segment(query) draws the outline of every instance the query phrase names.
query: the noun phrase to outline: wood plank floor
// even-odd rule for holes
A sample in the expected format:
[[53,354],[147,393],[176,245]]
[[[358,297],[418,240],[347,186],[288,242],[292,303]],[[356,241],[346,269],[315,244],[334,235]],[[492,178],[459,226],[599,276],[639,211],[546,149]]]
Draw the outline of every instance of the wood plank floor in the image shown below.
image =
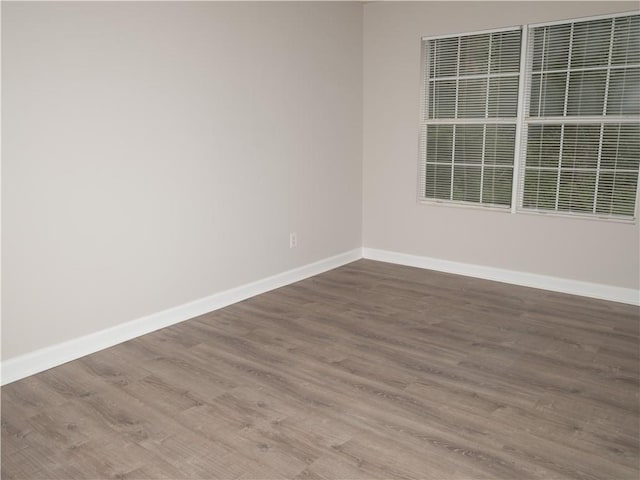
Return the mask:
[[639,308],[371,261],[363,260],[128,342],[2,387],[2,479],[196,479],[530,479],[638,479],[640,474]]

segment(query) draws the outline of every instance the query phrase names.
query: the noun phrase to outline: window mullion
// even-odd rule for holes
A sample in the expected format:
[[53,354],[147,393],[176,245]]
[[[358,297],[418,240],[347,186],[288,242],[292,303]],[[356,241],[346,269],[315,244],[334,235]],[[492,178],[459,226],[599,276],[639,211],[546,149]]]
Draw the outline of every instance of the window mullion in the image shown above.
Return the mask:
[[[458,118],[459,95],[460,69],[461,45],[461,40],[459,37],[457,42],[456,71],[456,84],[455,95],[454,118]],[[451,160],[451,175],[450,194],[449,199],[453,200],[454,185],[455,177],[455,155],[457,126],[453,125],[452,145]]]
[[638,121],[638,115],[609,115],[605,116],[599,115],[589,115],[591,116],[561,117],[537,117],[533,118],[529,117],[525,117],[526,123],[531,124],[555,124],[570,123],[575,125],[584,124],[588,124],[605,123],[609,124],[624,123],[633,123]]
[[[485,102],[485,112],[484,117],[486,120],[489,116],[489,102],[491,78],[492,45],[493,41],[493,35],[489,35],[489,51],[488,56],[486,85]],[[484,184],[485,162],[486,134],[487,125],[485,122],[483,125],[481,154],[480,181],[480,186],[479,199],[480,203],[483,203]]]
[[600,132],[598,146],[598,154],[596,170],[595,179],[594,202],[593,204],[592,213],[597,213],[598,194],[600,175],[602,154],[602,150],[604,133],[604,124],[600,124]]
[[528,29],[526,25],[522,27],[521,36],[521,43],[520,64],[516,122],[513,172],[511,198],[511,212],[516,213],[520,196],[518,186],[520,182],[521,159],[525,158],[525,154],[523,151],[523,135],[525,127],[524,123],[525,113],[525,109],[528,102],[525,93],[527,83],[525,77],[529,56],[527,53],[529,49]]
[[568,99],[570,82],[571,74],[572,54],[573,50],[574,30],[574,25],[572,22],[571,26],[568,50],[568,62],[567,73],[565,81],[564,106],[563,104],[563,117],[566,117],[567,113],[568,105]]
[[[537,109],[538,115],[542,115],[543,84],[544,85],[545,74],[544,70],[546,58],[546,46],[548,30],[545,29],[543,35],[541,61],[540,83],[540,87],[538,95],[538,107]],[[528,55],[529,53],[533,54],[533,49],[530,51],[523,51],[525,61],[528,61]],[[531,77],[532,80],[532,74]]]
[[[605,116],[607,112],[607,107],[610,83],[612,60],[612,56],[615,32],[615,22],[612,22],[609,44],[607,68],[602,115]],[[599,188],[602,153],[605,123],[600,123],[600,132],[598,146],[598,152],[596,169],[595,180],[594,200],[593,204],[592,213],[597,213],[598,199],[598,192]]]
[[449,200],[453,200],[453,196],[454,174],[454,162],[455,158],[456,138],[456,125],[453,125],[452,132],[452,140],[451,163],[451,179],[449,196]]
[[480,182],[480,194],[479,198],[481,204],[483,201],[484,180],[485,160],[486,136],[486,130],[487,126],[485,123],[483,126],[482,142],[481,153]]
[[563,156],[564,144],[565,124],[561,124],[560,145],[558,159],[557,176],[555,193],[554,210],[558,211],[559,202],[560,186],[560,182],[562,170],[562,158]]
[[517,77],[519,73],[506,72],[508,73],[493,73],[490,75],[485,73],[483,74],[466,74],[461,76],[455,75],[446,76],[438,77],[431,77],[430,80],[454,80],[458,78],[463,78],[468,80],[471,79],[484,79],[490,76],[493,78],[500,78]]
[[458,39],[457,43],[456,66],[456,78],[455,97],[454,114],[454,118],[458,118],[459,94],[460,70],[461,43],[461,39]]
[[[574,23],[571,23],[568,52],[568,64],[567,73],[565,81],[565,87],[563,109],[563,117],[566,118],[568,106],[568,101],[569,89],[571,74],[571,68],[573,47],[574,33]],[[558,173],[556,181],[556,185],[554,209],[557,211],[559,206],[560,186],[562,173],[562,164],[564,147],[565,123],[563,123],[561,127],[560,142],[558,165]]]

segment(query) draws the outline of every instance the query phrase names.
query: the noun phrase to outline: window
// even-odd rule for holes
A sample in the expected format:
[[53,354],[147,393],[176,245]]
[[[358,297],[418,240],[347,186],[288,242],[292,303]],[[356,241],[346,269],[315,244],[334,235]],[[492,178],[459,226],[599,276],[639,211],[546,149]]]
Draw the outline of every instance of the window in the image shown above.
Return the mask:
[[545,212],[613,218],[635,218],[640,152],[640,15],[626,15],[541,25],[475,34],[424,39],[424,102],[422,108],[420,154],[420,200],[480,205],[517,211]]
[[640,42],[640,16],[635,15],[534,27],[529,30],[528,69],[525,112],[525,132],[528,146],[524,152],[524,173],[521,177],[523,196],[521,205],[523,209],[628,217],[634,217],[640,153]]
[[423,110],[422,143],[425,155],[422,190],[425,198],[508,207],[511,203],[517,116],[520,57],[521,29],[473,35],[440,38],[428,41],[426,46],[425,103]]

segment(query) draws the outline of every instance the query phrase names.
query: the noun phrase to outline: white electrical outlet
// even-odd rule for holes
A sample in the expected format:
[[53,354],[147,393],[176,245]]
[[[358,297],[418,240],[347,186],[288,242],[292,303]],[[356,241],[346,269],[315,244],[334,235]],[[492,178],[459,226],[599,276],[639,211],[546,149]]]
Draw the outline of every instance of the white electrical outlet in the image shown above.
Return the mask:
[[295,232],[291,232],[289,238],[289,244],[290,248],[294,248],[297,247],[297,235]]

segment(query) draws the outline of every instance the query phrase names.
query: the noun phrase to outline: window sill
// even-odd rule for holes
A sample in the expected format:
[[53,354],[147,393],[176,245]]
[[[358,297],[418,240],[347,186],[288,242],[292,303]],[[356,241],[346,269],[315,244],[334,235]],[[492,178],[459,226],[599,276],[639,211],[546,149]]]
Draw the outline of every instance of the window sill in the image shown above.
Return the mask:
[[439,206],[453,208],[458,208],[475,210],[496,212],[507,213],[511,213],[511,207],[507,206],[490,205],[473,203],[472,202],[436,200],[432,199],[418,198],[418,203],[422,205],[433,206]]
[[536,216],[553,217],[562,219],[581,220],[585,220],[601,222],[606,222],[635,225],[637,222],[637,216],[632,218],[603,216],[588,214],[563,212],[518,208],[514,211],[511,207],[505,206],[476,204],[476,203],[457,201],[441,201],[430,199],[418,198],[417,203],[421,205],[442,207],[494,212],[522,214]]

